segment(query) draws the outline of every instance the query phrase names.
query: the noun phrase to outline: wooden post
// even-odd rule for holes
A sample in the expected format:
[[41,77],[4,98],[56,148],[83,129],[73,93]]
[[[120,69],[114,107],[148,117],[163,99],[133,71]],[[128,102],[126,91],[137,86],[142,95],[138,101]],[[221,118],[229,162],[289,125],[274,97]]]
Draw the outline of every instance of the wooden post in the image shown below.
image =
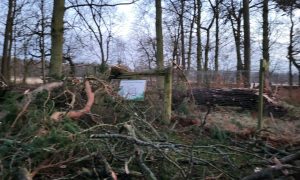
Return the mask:
[[263,118],[263,97],[264,81],[264,76],[266,65],[266,60],[264,59],[263,58],[260,62],[259,80],[259,93],[258,110],[258,115],[257,130],[260,130],[261,128],[261,126]]
[[164,123],[169,124],[171,119],[171,115],[172,109],[171,111],[172,103],[172,68],[170,67],[165,70],[164,83],[164,107],[163,114],[162,118]]

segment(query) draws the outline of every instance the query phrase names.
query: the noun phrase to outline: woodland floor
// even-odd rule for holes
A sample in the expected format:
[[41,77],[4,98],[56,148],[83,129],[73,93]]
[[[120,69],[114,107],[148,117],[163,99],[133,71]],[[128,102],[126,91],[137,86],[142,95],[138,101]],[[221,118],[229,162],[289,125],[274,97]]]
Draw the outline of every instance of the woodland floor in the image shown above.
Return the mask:
[[[274,179],[300,179],[300,107],[282,102],[289,110],[288,114],[280,118],[264,116],[263,127],[260,131],[256,131],[257,121],[256,113],[235,107],[227,107],[215,106],[208,114],[206,106],[198,106],[188,101],[182,102],[173,112],[173,117],[170,126],[160,122],[161,104],[155,95],[148,96],[144,102],[132,102],[120,100],[116,95],[111,87],[99,81],[91,81],[95,97],[95,101],[90,112],[75,120],[65,117],[56,122],[50,118],[53,113],[59,111],[69,112],[73,109],[82,109],[87,102],[83,83],[73,84],[64,84],[63,88],[54,89],[50,91],[42,91],[33,98],[28,107],[24,110],[24,92],[28,87],[17,87],[3,94],[0,99],[0,179],[145,179]],[[68,107],[74,94],[77,100],[72,107]],[[37,87],[29,87],[31,91]],[[65,93],[68,89],[73,93]]]

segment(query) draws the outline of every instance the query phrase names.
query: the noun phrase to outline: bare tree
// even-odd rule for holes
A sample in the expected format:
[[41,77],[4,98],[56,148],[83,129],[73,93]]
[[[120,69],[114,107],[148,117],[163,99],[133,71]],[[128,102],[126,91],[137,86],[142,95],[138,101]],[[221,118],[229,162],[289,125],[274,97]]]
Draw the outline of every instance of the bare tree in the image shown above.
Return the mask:
[[[210,23],[206,26],[208,27],[205,27],[201,26],[202,29],[206,31],[206,41],[204,49],[204,54],[205,52],[204,59],[204,66],[203,70],[206,71],[208,71],[209,55],[209,53],[211,49],[210,39],[210,35],[211,29],[214,23],[216,14],[214,13],[213,12],[213,16],[210,21]],[[211,0],[209,0],[210,5],[213,10],[214,7],[212,3]]]
[[[104,11],[102,6],[98,7],[90,6],[86,7],[89,9],[84,9],[83,7],[77,6],[77,8],[74,2],[73,4],[74,8],[77,13],[80,17],[80,18],[87,27],[87,28],[92,34],[97,43],[98,46],[100,50],[100,71],[102,72],[106,70],[108,59],[109,61],[109,48],[112,36],[111,25],[111,23],[107,23],[106,19],[104,17]],[[86,0],[87,4],[89,2]],[[104,33],[104,29],[105,27],[105,31]],[[111,13],[106,13],[109,14]],[[106,36],[105,34],[106,31]]]
[[298,83],[300,87],[300,60],[295,58],[296,55],[300,54],[300,37],[299,33],[296,32],[296,23],[294,19],[294,10],[299,9],[300,7],[300,3],[295,0],[286,1],[280,0],[274,0],[277,4],[278,7],[286,13],[289,17],[290,23],[289,42],[287,57],[289,61],[289,85],[292,86],[293,84],[293,79],[292,68],[293,64],[298,70],[298,74],[299,76]]
[[237,64],[237,82],[240,82],[242,78],[242,74],[241,73],[243,70],[243,62],[241,52],[241,44],[242,40],[241,33],[242,13],[241,4],[238,2],[234,2],[233,0],[229,0],[231,1],[227,4],[227,12],[228,10],[227,18],[230,22],[232,30],[235,43],[236,50]]

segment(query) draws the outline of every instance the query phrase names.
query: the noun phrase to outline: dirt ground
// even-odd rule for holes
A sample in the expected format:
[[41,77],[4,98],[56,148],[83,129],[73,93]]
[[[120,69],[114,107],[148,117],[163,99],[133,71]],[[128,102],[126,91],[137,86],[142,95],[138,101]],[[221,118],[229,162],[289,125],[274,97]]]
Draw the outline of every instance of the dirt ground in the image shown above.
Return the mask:
[[[248,112],[250,111],[239,112],[235,109],[231,107],[217,107],[208,117],[207,122],[207,126],[211,127],[216,126],[225,131],[227,131],[240,136],[251,136],[255,132],[257,125],[257,117],[256,112]],[[280,146],[285,144],[296,145],[300,145],[300,118],[299,114],[293,114],[293,117],[288,117],[288,116],[280,118],[274,118],[270,116],[264,116],[262,124],[262,128],[260,136],[265,139],[271,144],[275,146]]]

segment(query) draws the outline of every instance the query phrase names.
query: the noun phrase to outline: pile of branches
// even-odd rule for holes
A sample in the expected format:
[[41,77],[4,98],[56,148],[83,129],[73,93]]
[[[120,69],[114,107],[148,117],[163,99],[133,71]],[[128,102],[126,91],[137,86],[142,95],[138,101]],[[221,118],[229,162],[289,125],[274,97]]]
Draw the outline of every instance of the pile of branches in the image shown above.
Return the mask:
[[[281,177],[287,177],[299,175],[299,166],[293,163],[300,158],[300,153],[294,153],[295,149],[289,150],[282,150],[254,140],[243,142],[235,141],[233,137],[229,137],[223,142],[214,139],[206,133],[204,127],[194,126],[187,131],[181,131],[177,129],[172,129],[149,117],[149,112],[152,107],[140,108],[140,104],[121,100],[107,83],[93,78],[89,78],[82,82],[58,82],[44,85],[32,91],[26,92],[21,98],[12,96],[5,102],[8,113],[1,121],[0,132],[0,179],[77,179],[102,179],[106,178],[117,179],[240,179],[248,179],[267,178],[272,176]],[[93,109],[94,103],[98,93],[110,97],[110,108],[121,114],[114,123],[103,123],[101,114],[94,114]]]

